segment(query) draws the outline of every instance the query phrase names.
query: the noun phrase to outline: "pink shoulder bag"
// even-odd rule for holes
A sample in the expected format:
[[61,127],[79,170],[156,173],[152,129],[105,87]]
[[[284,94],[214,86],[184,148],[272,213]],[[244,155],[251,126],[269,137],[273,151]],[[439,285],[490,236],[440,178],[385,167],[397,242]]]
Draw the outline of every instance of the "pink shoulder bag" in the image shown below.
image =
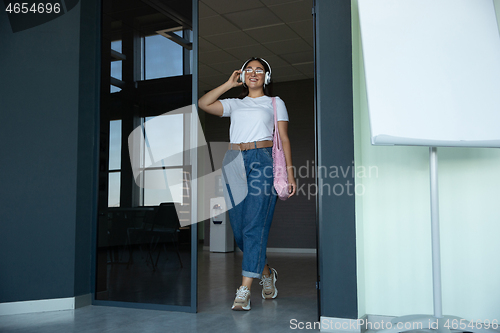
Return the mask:
[[276,191],[278,196],[281,200],[285,200],[289,197],[288,180],[285,155],[283,150],[282,143],[279,133],[277,121],[277,114],[275,97],[272,97],[272,102],[274,110],[274,131],[272,153],[273,161],[273,165],[274,187]]

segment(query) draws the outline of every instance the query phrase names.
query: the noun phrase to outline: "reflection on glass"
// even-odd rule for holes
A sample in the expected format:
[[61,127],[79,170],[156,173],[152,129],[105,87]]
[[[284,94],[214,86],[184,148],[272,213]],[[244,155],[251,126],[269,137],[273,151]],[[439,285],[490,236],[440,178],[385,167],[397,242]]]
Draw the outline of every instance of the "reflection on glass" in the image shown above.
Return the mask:
[[[122,80],[122,62],[121,60],[119,61],[115,61],[111,62],[111,77],[113,77],[119,80]],[[111,85],[110,88],[110,93],[121,91],[121,88]]]
[[[114,60],[116,61],[111,61],[111,77],[113,77],[117,79],[122,80],[122,61],[120,60]],[[122,53],[122,42],[123,41],[120,40],[116,41],[112,41],[111,44],[111,49],[117,52]],[[118,92],[121,91],[121,88],[111,85],[110,86],[110,93]]]
[[122,89],[118,87],[111,85],[110,86],[110,93],[113,93],[121,91]]
[[176,168],[174,169],[169,169],[149,170],[145,171],[144,176],[145,183],[144,190],[144,206],[151,206],[158,205],[163,202],[174,202],[183,203],[183,173],[181,168]]
[[121,169],[121,155],[122,133],[122,120],[116,120],[110,121],[109,144],[109,170],[117,170]]
[[[100,149],[100,204],[97,230],[96,290],[95,295],[96,300],[124,302],[151,304],[185,306],[191,305],[191,226],[181,227],[179,221],[191,221],[190,214],[193,203],[187,181],[192,167],[184,150],[186,120],[183,115],[162,116],[168,111],[181,107],[185,99],[190,105],[192,89],[190,77],[182,77],[185,49],[162,35],[152,35],[154,31],[179,29],[176,22],[139,0],[121,1],[103,0],[102,6],[103,16],[102,37],[103,43],[111,43],[111,55],[108,45],[103,45],[102,54],[103,63],[101,79],[111,94],[101,94],[101,128],[109,126],[109,138],[103,137]],[[144,141],[132,148],[137,150],[137,162],[141,168],[141,184],[137,184],[130,161],[128,136],[131,130],[138,127],[142,130]],[[170,3],[185,19],[190,17],[191,1],[175,1]],[[114,79],[124,81],[127,90],[111,85]],[[119,13],[126,13],[129,24],[123,21]],[[133,78],[121,73],[135,73]],[[143,183],[154,184],[144,188]],[[178,30],[177,35],[182,36],[183,32]]]
[[163,203],[154,207],[143,207],[110,209],[106,215],[101,221],[100,232],[101,236],[98,245],[98,256],[103,264],[98,266],[96,292],[96,299],[129,302],[184,305],[189,306],[191,293],[190,286],[191,255],[190,250],[190,228],[181,228],[177,214],[173,203]]
[[120,179],[121,173],[119,172],[113,172],[109,174],[109,185],[108,190],[109,188],[108,197],[108,207],[119,207],[120,205]]
[[112,41],[111,44],[111,49],[120,53],[122,53],[122,41],[120,40],[116,40],[118,41]]
[[165,77],[178,76],[183,74],[183,61],[182,52],[183,48],[169,39],[161,35],[155,35],[153,36],[149,36],[145,38],[145,79],[147,80]]
[[[145,149],[145,166],[179,166],[183,164],[183,114],[176,114],[174,115],[165,115],[154,117],[147,117],[145,124],[145,143],[147,147]],[[151,158],[160,156],[164,158],[161,161],[151,160]]]
[[111,76],[119,80],[122,80],[122,62],[120,59],[119,61],[115,61],[111,62]]

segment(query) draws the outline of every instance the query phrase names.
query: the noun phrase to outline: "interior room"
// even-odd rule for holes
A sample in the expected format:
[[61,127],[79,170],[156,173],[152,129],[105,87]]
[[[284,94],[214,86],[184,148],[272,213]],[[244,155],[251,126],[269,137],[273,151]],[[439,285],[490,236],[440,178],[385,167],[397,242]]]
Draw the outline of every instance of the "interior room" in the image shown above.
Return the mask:
[[[56,7],[46,4],[23,13],[23,3],[0,2],[0,104],[2,155],[0,203],[0,332],[286,332],[301,328],[309,331],[370,333],[383,323],[399,323],[420,313],[430,318],[460,318],[470,325],[463,333],[499,333],[500,308],[499,221],[498,203],[500,143],[497,129],[500,81],[500,0],[108,0],[90,1],[64,0]],[[228,147],[230,120],[194,108],[202,95],[221,84],[250,57],[263,57],[272,68],[273,93],[284,101],[289,117],[288,129],[297,184],[295,196],[277,203],[267,246],[267,262],[278,271],[278,298],[263,300],[259,278],[252,282],[252,311],[230,310],[241,279],[243,256],[233,240],[222,195],[221,171],[223,156]],[[425,137],[429,134],[450,135],[455,146],[443,145],[443,139]],[[240,95],[236,87],[219,97],[225,99]],[[422,130],[423,138],[409,137],[413,130]],[[488,330],[474,330],[488,321]],[[388,111],[394,112],[390,118],[378,117]],[[434,147],[415,140],[432,140]],[[440,122],[427,121],[436,113]]]
[[[202,0],[200,4],[199,29],[199,96],[224,83],[234,70],[238,70],[249,57],[260,57],[266,60],[272,68],[273,94],[284,100],[289,114],[289,135],[292,146],[293,163],[297,170],[302,166],[311,166],[314,162],[314,75],[312,1],[232,1]],[[316,266],[316,199],[301,192],[286,201],[278,200],[275,211],[268,242],[268,262],[278,270],[279,278],[277,285],[281,297],[274,301],[279,305],[275,313],[279,315],[281,307],[293,306],[301,308],[313,318],[317,309],[315,284]],[[231,305],[234,293],[241,283],[240,272],[242,254],[235,244],[233,253],[212,252],[210,245],[210,220],[204,222],[203,254],[199,256],[200,268],[199,274],[200,312],[216,304]],[[234,278],[224,278],[227,288],[225,298],[213,299],[212,286],[202,284],[207,280],[204,271],[206,266],[228,265],[227,260],[234,260]],[[229,142],[229,119],[202,113],[205,137],[212,147],[218,147],[217,143]],[[221,169],[224,145],[217,156],[212,148],[214,169]],[[308,174],[299,179],[299,186],[306,186],[314,181],[312,173]],[[236,87],[219,98],[237,98],[241,89]],[[261,288],[254,283],[257,294]],[[214,275],[213,267],[209,272]],[[301,290],[299,297],[296,290]]]

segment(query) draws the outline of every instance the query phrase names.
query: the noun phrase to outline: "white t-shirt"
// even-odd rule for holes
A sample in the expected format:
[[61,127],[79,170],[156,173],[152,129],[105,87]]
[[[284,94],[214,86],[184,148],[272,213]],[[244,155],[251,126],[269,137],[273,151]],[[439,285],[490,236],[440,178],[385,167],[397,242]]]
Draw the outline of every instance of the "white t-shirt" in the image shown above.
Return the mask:
[[[222,117],[230,117],[231,121],[230,128],[230,143],[238,143],[269,140],[273,140],[274,116],[274,111],[272,103],[272,98],[268,96],[264,96],[253,98],[247,96],[244,99],[234,98],[220,100],[223,106],[223,113]],[[278,97],[276,97],[277,117],[277,121],[289,121],[287,110],[284,102]]]

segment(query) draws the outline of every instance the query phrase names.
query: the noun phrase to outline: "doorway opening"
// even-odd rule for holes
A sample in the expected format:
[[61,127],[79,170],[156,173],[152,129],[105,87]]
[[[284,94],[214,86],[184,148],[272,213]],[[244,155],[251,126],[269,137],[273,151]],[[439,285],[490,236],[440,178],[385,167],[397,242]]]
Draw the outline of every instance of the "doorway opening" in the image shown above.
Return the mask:
[[[227,81],[233,71],[241,68],[244,62],[251,57],[259,57],[268,61],[272,69],[273,95],[278,96],[285,102],[289,117],[288,131],[291,143],[293,161],[298,190],[296,195],[286,201],[278,200],[269,236],[267,256],[269,264],[278,270],[279,278],[276,285],[279,291],[278,299],[254,303],[260,295],[259,281],[253,281],[252,294],[252,309],[261,308],[283,318],[291,308],[300,309],[300,314],[290,312],[290,319],[300,317],[307,321],[315,321],[318,317],[317,309],[316,224],[316,194],[313,190],[315,179],[314,69],[312,0],[275,0],[245,1],[199,0],[199,97]],[[234,252],[229,246],[221,248],[210,243],[213,233],[220,231],[212,220],[204,220],[199,227],[198,270],[198,311],[204,313],[220,313],[230,309],[235,293],[241,282],[241,271],[242,253],[234,243]],[[230,121],[228,117],[221,118],[199,111],[206,140],[211,147],[227,147]],[[221,169],[224,149],[211,149],[211,155],[205,157],[205,168],[214,170]],[[218,99],[238,97],[241,88],[233,88]],[[214,197],[218,196],[218,185],[214,184]],[[210,198],[205,198],[207,211]]]

